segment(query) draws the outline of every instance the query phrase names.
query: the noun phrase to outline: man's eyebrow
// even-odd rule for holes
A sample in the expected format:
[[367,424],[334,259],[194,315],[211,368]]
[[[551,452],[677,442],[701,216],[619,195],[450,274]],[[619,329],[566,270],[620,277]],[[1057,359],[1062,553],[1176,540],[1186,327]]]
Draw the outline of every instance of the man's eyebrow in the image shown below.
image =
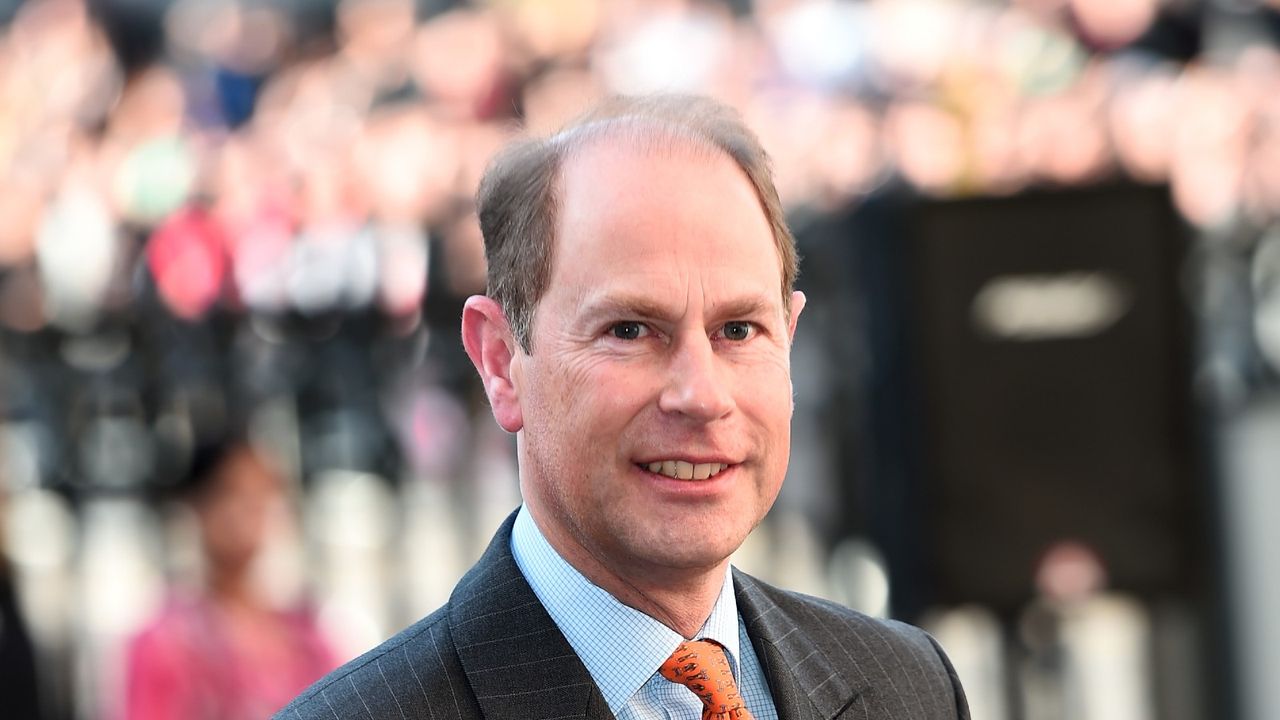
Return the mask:
[[[642,318],[665,319],[678,311],[670,305],[657,302],[649,298],[632,296],[605,296],[587,301],[583,304],[582,317],[613,316],[624,318]],[[711,313],[716,319],[729,320],[758,317],[771,314],[778,309],[763,297],[745,296],[727,300],[716,304]]]
[[753,318],[774,313],[778,308],[772,303],[761,297],[752,296],[731,299],[716,305],[713,311],[715,316],[729,320],[741,318]]
[[604,315],[616,316],[626,318],[663,318],[672,313],[671,308],[647,298],[627,296],[610,295],[593,299],[584,303],[582,315],[588,317]]

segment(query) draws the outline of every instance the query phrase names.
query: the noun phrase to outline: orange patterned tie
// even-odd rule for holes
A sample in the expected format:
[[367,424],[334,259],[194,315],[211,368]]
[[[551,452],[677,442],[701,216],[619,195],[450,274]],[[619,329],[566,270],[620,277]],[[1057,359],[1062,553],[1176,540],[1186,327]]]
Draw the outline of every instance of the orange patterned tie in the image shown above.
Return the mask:
[[702,720],[754,720],[739,693],[725,652],[722,646],[710,640],[683,641],[658,670],[668,680],[685,685],[701,699],[704,705]]

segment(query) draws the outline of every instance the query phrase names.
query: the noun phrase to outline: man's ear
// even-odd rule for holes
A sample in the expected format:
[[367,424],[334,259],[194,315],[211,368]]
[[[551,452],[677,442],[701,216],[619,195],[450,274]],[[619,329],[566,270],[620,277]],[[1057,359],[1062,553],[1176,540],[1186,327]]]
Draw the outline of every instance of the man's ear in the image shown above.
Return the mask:
[[799,317],[807,301],[806,296],[801,291],[793,291],[791,298],[788,334],[789,342],[793,343]]
[[468,298],[464,307],[461,329],[464,347],[481,378],[495,419],[504,430],[511,433],[519,431],[523,425],[518,388],[513,380],[513,364],[519,351],[501,306],[491,298],[479,295]]

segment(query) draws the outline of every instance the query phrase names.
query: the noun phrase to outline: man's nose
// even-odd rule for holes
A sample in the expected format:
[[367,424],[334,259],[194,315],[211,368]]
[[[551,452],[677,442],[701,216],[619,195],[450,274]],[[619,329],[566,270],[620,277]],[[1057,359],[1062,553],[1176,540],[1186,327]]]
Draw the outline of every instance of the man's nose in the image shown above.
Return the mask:
[[727,415],[733,407],[733,397],[721,362],[717,357],[710,338],[700,334],[683,338],[673,347],[671,360],[668,370],[669,376],[659,400],[659,407],[663,412],[679,414],[699,422],[709,422]]

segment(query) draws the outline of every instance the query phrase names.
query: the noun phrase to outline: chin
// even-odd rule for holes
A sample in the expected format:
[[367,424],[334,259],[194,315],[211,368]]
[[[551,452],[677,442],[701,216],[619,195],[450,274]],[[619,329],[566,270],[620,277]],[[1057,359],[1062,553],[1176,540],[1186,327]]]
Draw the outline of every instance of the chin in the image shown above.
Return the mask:
[[[675,570],[705,570],[714,568],[727,560],[741,543],[733,544],[720,539],[715,543],[678,543],[670,545],[647,546],[634,554],[653,566],[669,568]],[[656,546],[660,552],[653,551]]]

